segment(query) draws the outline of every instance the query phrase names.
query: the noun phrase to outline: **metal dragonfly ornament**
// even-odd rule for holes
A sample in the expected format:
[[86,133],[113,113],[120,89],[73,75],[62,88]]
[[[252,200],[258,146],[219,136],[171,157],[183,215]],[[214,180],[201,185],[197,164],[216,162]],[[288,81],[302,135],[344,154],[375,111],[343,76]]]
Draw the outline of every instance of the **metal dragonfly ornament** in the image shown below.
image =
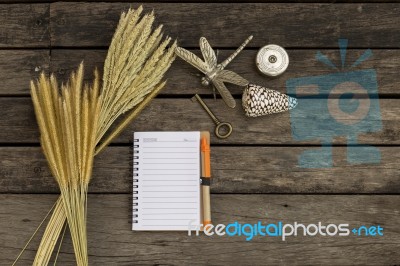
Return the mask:
[[201,80],[203,86],[213,85],[214,90],[216,89],[220,94],[225,103],[231,108],[235,108],[236,102],[224,83],[229,83],[245,87],[242,99],[242,105],[247,116],[251,117],[255,117],[268,114],[283,112],[294,108],[297,104],[297,99],[267,88],[249,83],[248,81],[236,73],[225,68],[244,48],[248,43],[252,40],[253,36],[249,36],[235,52],[218,65],[217,61],[217,57],[215,52],[210,45],[205,37],[200,37],[200,49],[203,55],[204,61],[191,52],[181,47],[177,47],[175,53],[182,59],[206,75],[204,75]]
[[208,86],[212,83],[214,87],[220,94],[225,103],[232,108],[236,107],[236,102],[231,94],[224,84],[225,82],[241,86],[247,86],[249,82],[234,72],[233,71],[225,70],[225,68],[243,49],[254,36],[249,36],[239,48],[231,55],[221,63],[217,65],[217,56],[205,37],[200,37],[200,47],[204,60],[204,61],[191,52],[183,48],[179,47],[176,48],[176,53],[179,57],[193,66],[206,75],[201,80],[202,86]]

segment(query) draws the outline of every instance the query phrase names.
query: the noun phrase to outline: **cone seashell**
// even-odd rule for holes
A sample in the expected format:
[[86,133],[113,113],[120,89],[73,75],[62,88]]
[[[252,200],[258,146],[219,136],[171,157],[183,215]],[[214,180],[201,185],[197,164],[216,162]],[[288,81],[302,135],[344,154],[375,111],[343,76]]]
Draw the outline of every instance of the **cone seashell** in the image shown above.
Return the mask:
[[249,84],[245,89],[243,93],[242,100],[242,105],[244,109],[246,116],[250,117],[254,117],[287,111],[296,107],[297,103],[297,99],[281,93],[277,91],[253,84]]

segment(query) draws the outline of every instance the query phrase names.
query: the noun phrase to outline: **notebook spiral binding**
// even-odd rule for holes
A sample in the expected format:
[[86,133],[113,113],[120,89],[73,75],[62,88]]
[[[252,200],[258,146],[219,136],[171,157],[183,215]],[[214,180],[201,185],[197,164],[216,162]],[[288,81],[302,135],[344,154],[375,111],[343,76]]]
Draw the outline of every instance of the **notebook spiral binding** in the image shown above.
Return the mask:
[[[139,159],[139,149],[138,151],[139,146],[138,144],[134,144],[133,147],[133,154],[132,158],[133,164],[133,187],[132,185],[133,190],[133,194],[132,201],[133,205],[132,214],[133,212],[132,219],[132,223],[138,223],[138,207],[137,209],[138,203],[138,191],[139,183],[138,174],[139,166],[138,168],[139,163],[140,162],[134,161]],[[139,142],[139,139],[134,139],[134,143],[135,143]]]

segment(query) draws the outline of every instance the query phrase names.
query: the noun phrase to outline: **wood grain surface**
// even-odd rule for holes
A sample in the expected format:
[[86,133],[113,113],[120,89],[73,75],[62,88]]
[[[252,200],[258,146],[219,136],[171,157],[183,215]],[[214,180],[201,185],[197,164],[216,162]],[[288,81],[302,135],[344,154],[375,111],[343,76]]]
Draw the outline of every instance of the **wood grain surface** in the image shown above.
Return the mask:
[[[232,123],[234,131],[228,139],[222,140],[212,135],[211,143],[228,144],[265,144],[284,145],[293,144],[298,145],[310,144],[321,145],[320,139],[296,140],[292,135],[289,112],[254,118],[249,118],[245,116],[238,99],[236,109],[229,109],[221,100],[205,99],[205,101],[220,120]],[[205,130],[214,131],[215,125],[198,103],[190,101],[190,96],[185,99],[155,99],[150,104],[140,115],[114,142],[119,144],[132,142],[132,131],[182,131]],[[39,134],[30,98],[15,98],[0,98],[0,121],[0,127],[5,128],[0,133],[0,143],[37,143],[39,139]],[[367,144],[400,144],[400,118],[399,114],[400,110],[399,99],[380,99],[380,112],[373,113],[366,121],[378,121],[380,114],[382,119],[382,129],[371,133],[367,132],[359,134],[357,142]],[[292,116],[296,119],[305,127],[316,118],[323,120],[330,119],[330,113],[320,113],[316,103],[306,111],[300,111],[292,112]],[[325,136],[329,137],[335,129],[336,123],[327,123],[325,130],[321,133],[321,137]],[[332,143],[339,144],[347,144],[347,139],[343,136],[335,136]],[[360,99],[361,104],[366,99]],[[319,98],[312,101],[320,101]],[[354,121],[349,118],[349,122]]]
[[[337,37],[351,38],[350,47],[372,48],[377,47],[400,47],[400,37],[398,30],[400,7],[396,4],[345,4],[341,5],[323,4],[251,4],[239,3],[233,4],[209,3],[205,5],[198,3],[146,3],[145,10],[156,10],[157,22],[165,25],[167,33],[171,36],[179,39],[180,45],[186,47],[198,47],[198,38],[204,36],[209,38],[218,37],[213,43],[217,47],[237,47],[250,35],[254,35],[254,40],[249,43],[249,47],[260,47],[269,43],[277,43],[284,47],[337,47]],[[90,3],[61,3],[51,4],[51,22],[52,26],[51,41],[54,46],[80,47],[85,46],[108,46],[121,12],[130,6],[137,7],[138,3],[99,3],[94,6]]]
[[[36,78],[39,71],[48,70],[56,75],[60,82],[68,79],[70,73],[84,60],[86,73],[85,80],[90,83],[95,68],[102,71],[106,50],[91,49],[87,50],[54,49],[50,52],[45,50],[23,51],[13,51],[8,50],[0,51],[0,55],[3,59],[0,63],[0,93],[4,95],[12,95],[29,96],[29,80]],[[319,49],[301,50],[289,49],[290,65],[284,74],[276,78],[270,78],[263,75],[258,71],[254,62],[258,51],[246,49],[227,67],[253,83],[284,92],[286,91],[286,81],[292,78],[325,75],[337,72],[317,60],[315,56]],[[365,49],[348,49],[346,59],[346,66],[343,72],[348,72],[366,69],[375,69],[377,78],[379,95],[387,97],[400,94],[400,82],[397,77],[400,66],[400,50],[372,49],[374,55],[356,68],[349,68],[365,51]],[[211,87],[203,87],[200,83],[200,72],[196,71],[193,67],[177,58],[167,74],[168,82],[167,86],[162,90],[161,95],[182,95],[182,97],[196,93],[212,95]],[[327,56],[336,66],[341,67],[340,54],[338,50],[324,49],[320,51]],[[228,85],[229,90],[236,96],[240,96],[243,88],[232,85]],[[219,50],[219,57],[221,61],[231,54],[234,50]],[[200,56],[200,52],[196,49],[192,51]]]
[[50,46],[50,29],[49,20],[50,4],[12,4],[10,5],[0,5],[0,48],[5,48],[10,47],[14,48],[23,47],[25,48],[30,47],[46,47]]
[[[255,37],[245,49],[228,67],[253,83],[286,93],[286,82],[293,78],[310,77],[372,69],[376,71],[380,112],[375,112],[367,119],[372,123],[382,120],[382,129],[358,134],[358,143],[374,145],[381,153],[381,162],[377,164],[351,164],[347,162],[347,136],[335,136],[333,140],[333,167],[314,169],[300,167],[298,159],[302,152],[320,148],[322,142],[318,138],[299,141],[294,139],[289,112],[257,118],[245,118],[241,105],[242,87],[228,86],[238,103],[235,110],[228,109],[220,99],[212,100],[212,89],[201,86],[199,72],[178,58],[167,74],[168,84],[162,92],[124,132],[96,159],[89,197],[89,260],[92,265],[175,264],[246,265],[398,265],[400,240],[399,223],[400,95],[400,0],[356,0],[349,1],[314,0],[301,1],[256,0],[250,3],[200,0],[196,1],[144,0],[145,11],[155,10],[157,22],[164,24],[165,34],[178,39],[179,44],[200,55],[198,40],[204,35],[218,52],[218,61],[225,60],[251,33]],[[94,68],[102,69],[107,49],[121,12],[130,7],[138,7],[140,3],[123,0],[103,2],[90,1],[84,2],[42,0],[37,1],[0,0],[0,265],[10,265],[58,196],[58,190],[40,148],[38,130],[29,93],[29,82],[43,72],[55,72],[60,82],[65,80],[83,59],[86,67],[85,81],[90,81]],[[258,222],[348,223],[352,226],[377,225],[384,227],[384,237],[293,237],[284,242],[278,238],[258,237],[248,242],[242,237],[189,237],[186,232],[132,232],[130,221],[131,206],[132,152],[132,131],[214,130],[214,124],[198,104],[189,100],[196,93],[202,94],[206,102],[221,120],[233,123],[234,133],[226,140],[218,140],[212,133],[212,212],[216,223],[243,222]],[[290,58],[289,69],[282,75],[273,79],[264,76],[256,69],[255,58],[259,48],[272,42],[286,48]],[[306,129],[314,119],[331,119],[317,108],[311,108],[306,112],[301,109],[291,114]],[[75,265],[71,240],[67,232],[58,261],[60,265]],[[40,237],[36,237],[23,256],[19,265],[31,265]],[[350,40],[343,69],[338,44],[339,37]],[[369,47],[374,55],[356,67],[350,67]],[[338,69],[331,68],[316,59],[318,51],[327,56]],[[351,104],[366,104],[365,98]],[[296,96],[310,96],[307,90]],[[322,99],[315,99],[311,106],[316,106]],[[335,130],[328,122],[326,129]]]
[[[378,225],[384,228],[384,236],[370,236],[322,237],[300,236],[287,238],[285,242],[277,237],[257,236],[251,241],[246,241],[244,236],[228,237],[188,236],[186,232],[132,232],[129,220],[131,204],[129,195],[89,195],[88,232],[89,262],[93,265],[174,264],[199,264],[224,265],[228,264],[243,265],[274,265],[279,264],[302,265],[318,264],[331,265],[376,265],[386,264],[393,265],[398,262],[398,248],[400,244],[400,233],[398,229],[399,212],[398,203],[400,199],[399,195],[391,196],[299,195],[211,195],[212,209],[215,223],[256,223],[260,221],[264,223],[302,223],[307,224],[320,222],[324,225],[345,223],[352,227]],[[3,258],[3,264],[10,264],[56,199],[56,195],[0,195],[0,221],[4,221],[1,227],[0,257]],[[58,261],[60,265],[70,265],[75,263],[70,240],[67,236],[62,247]],[[37,241],[35,240],[21,259],[21,265],[29,265],[32,261]]]
[[[333,168],[313,169],[299,167],[298,157],[305,150],[318,149],[318,147],[236,147],[212,146],[211,159],[211,165],[213,181],[211,189],[213,193],[283,193],[336,194],[340,193],[354,194],[363,193],[396,194],[400,189],[399,171],[400,147],[378,147],[382,155],[382,162],[378,164],[348,164],[347,159],[347,147],[333,147]],[[0,181],[0,193],[58,193],[59,189],[48,168],[47,163],[39,147],[0,147],[0,173],[2,177]],[[133,150],[129,147],[109,147],[95,159],[93,178],[90,187],[90,193],[130,193],[131,189],[132,175],[131,160]]]
[[[349,3],[345,0],[334,0],[336,1],[328,0],[291,0],[289,1],[284,1],[287,3],[300,3],[298,2],[305,3]],[[387,3],[387,0],[353,0],[350,2],[359,3]],[[216,0],[212,1],[208,0],[198,0],[195,2],[202,3],[208,3],[212,2],[219,3],[231,3],[230,1],[226,0]],[[278,3],[283,1],[275,0],[254,0],[250,3]],[[28,2],[35,3],[49,3],[60,2],[56,0],[31,0]],[[24,1],[16,0],[0,0],[0,3],[19,3]],[[131,3],[131,0],[109,0],[106,2],[124,2]],[[177,1],[172,0],[159,0],[156,2],[169,3],[173,3]],[[105,2],[101,0],[86,0],[85,2],[95,3],[96,2]],[[191,0],[182,0],[178,2],[184,3],[188,2],[189,3],[194,2]],[[155,2],[152,0],[144,0],[140,2],[142,3]],[[75,0],[65,0],[62,2],[78,2]],[[398,3],[400,0],[391,0],[390,3]],[[232,3],[241,2],[239,1],[235,1]],[[242,2],[246,2],[248,1],[240,1]]]
[[38,78],[39,74],[43,71],[47,73],[50,66],[50,52],[47,50],[0,50],[0,95],[6,96],[13,95],[29,95],[29,86],[30,80]]
[[[281,92],[286,92],[286,81],[292,78],[325,75],[335,73],[338,71],[327,66],[317,60],[316,55],[319,49],[301,50],[291,49],[287,50],[290,59],[290,63],[289,67],[283,75],[275,78],[267,77],[260,73],[256,66],[255,61],[257,50],[253,50],[245,49],[238,57],[229,64],[228,69],[232,70],[244,77],[252,83],[260,85],[277,90]],[[373,56],[355,68],[350,67],[365,51],[365,49],[349,49],[347,52],[345,69],[342,72],[348,72],[366,69],[375,69],[377,78],[379,94],[383,96],[396,95],[400,95],[400,83],[398,76],[400,65],[400,50],[392,50],[372,49]],[[78,50],[58,49],[52,51],[51,62],[51,72],[56,73],[60,80],[66,80],[70,72],[76,68],[82,60],[86,63],[86,78],[89,82],[93,75],[93,69],[97,68],[102,70],[103,65],[106,54],[106,50]],[[190,95],[195,93],[206,94],[212,94],[212,89],[209,87],[203,87],[200,83],[200,72],[179,58],[178,57],[167,74],[168,82],[166,87],[161,91],[161,95]],[[340,69],[341,67],[340,54],[338,50],[326,49],[320,51],[325,55]],[[234,50],[219,50],[219,58],[220,62],[233,53]],[[237,96],[241,95],[243,88],[232,85],[228,85],[229,90]],[[200,51],[196,50],[191,50],[195,53],[201,57]],[[209,39],[212,45],[214,41],[218,41],[218,38]],[[324,86],[323,82],[320,86]]]

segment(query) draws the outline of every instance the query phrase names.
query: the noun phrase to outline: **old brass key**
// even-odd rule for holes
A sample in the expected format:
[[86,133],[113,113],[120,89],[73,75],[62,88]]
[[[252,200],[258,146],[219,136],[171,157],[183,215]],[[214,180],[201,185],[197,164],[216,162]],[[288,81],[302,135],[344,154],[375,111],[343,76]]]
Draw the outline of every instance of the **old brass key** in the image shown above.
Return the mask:
[[[224,139],[230,136],[233,130],[232,126],[230,123],[226,122],[220,122],[219,120],[209,108],[201,98],[198,94],[195,94],[193,98],[191,99],[194,103],[194,101],[198,101],[203,108],[208,114],[216,125],[215,131],[215,135],[219,138]],[[221,135],[220,130],[224,128],[226,128],[226,133]]]

